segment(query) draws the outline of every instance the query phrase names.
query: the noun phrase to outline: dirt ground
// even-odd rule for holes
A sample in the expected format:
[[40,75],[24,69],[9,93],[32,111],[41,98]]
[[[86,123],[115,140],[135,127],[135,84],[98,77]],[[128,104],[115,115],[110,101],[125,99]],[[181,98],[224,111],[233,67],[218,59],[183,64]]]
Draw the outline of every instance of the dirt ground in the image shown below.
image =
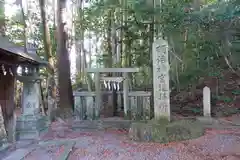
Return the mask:
[[[54,122],[48,132],[38,141],[33,142],[24,146],[22,145],[16,146],[10,150],[8,156],[17,154],[14,152],[25,149],[26,153],[23,159],[26,160],[57,160],[61,159],[76,160],[146,160],[215,160],[240,160],[240,128],[227,129],[212,129],[210,128],[205,130],[205,135],[196,139],[180,142],[175,142],[166,144],[152,143],[146,143],[134,142],[129,140],[126,131],[113,130],[101,131],[78,131],[72,130],[71,126],[67,124],[62,124],[62,122]],[[231,121],[234,119],[240,120],[238,115],[225,118],[226,120]],[[21,159],[15,156],[15,160]],[[9,160],[8,158],[3,160]]]

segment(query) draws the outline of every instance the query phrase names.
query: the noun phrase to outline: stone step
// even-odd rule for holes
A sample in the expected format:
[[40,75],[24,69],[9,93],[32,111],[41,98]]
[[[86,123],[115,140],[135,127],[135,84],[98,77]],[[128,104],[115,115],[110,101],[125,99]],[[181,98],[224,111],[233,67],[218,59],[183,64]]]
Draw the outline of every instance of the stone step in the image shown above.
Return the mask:
[[54,145],[54,146],[58,145],[56,146],[64,145],[64,151],[62,152],[61,153],[57,158],[59,160],[67,160],[69,155],[76,143],[76,140],[51,140],[47,141],[42,141],[37,144],[42,147]]
[[42,130],[27,130],[17,131],[16,134],[16,139],[17,141],[24,140],[33,140],[38,139],[48,131],[48,127],[44,128],[40,129]]
[[25,159],[23,158],[35,149],[33,148],[29,149],[17,149],[17,150],[13,152],[9,155],[2,160],[20,160]]
[[7,143],[5,143],[1,145],[0,150],[0,157],[4,157],[8,155],[9,151],[10,147],[11,149],[11,144]]
[[40,141],[38,143],[39,146],[43,146],[54,145],[59,145],[64,144],[70,142],[75,142],[72,140],[58,139],[59,140],[54,140]]

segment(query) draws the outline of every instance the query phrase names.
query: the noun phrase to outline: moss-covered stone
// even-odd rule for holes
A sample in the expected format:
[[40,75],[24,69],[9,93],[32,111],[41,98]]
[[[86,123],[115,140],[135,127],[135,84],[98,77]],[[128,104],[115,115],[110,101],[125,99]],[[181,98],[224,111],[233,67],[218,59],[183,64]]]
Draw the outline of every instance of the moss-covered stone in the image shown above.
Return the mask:
[[202,126],[198,121],[192,120],[184,120],[169,122],[169,121],[165,119],[162,119],[158,120],[152,120],[146,123],[142,122],[137,122],[132,124],[129,131],[129,138],[136,141],[151,141],[163,143],[167,143],[173,141],[178,141],[196,138],[202,135],[203,135],[203,131],[204,131]]
[[143,127],[147,126],[145,124],[147,123],[141,122],[133,122],[131,125],[130,129],[129,130],[129,138],[135,141],[140,141],[144,138],[142,136],[141,138],[141,134],[145,131],[142,131],[146,129]]
[[170,141],[179,141],[183,140],[192,139],[199,137],[203,135],[204,131],[202,124],[200,122],[193,120],[179,120],[181,121],[176,121],[172,123],[170,123],[167,127],[167,132],[169,140]]

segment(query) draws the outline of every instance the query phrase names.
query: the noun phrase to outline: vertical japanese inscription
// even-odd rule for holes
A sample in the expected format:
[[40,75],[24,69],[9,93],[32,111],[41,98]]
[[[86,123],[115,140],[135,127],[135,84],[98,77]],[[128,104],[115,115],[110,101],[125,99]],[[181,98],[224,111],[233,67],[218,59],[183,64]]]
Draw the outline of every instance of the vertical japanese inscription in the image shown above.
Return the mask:
[[160,40],[156,40],[153,44],[153,73],[154,93],[154,107],[155,117],[166,116],[170,119],[170,103],[169,78],[169,71],[168,52],[168,46],[167,41],[166,41],[162,39],[158,39]]
[[167,59],[166,58],[166,53],[163,54],[158,56],[157,58],[157,62],[158,64],[162,64],[166,63]]
[[27,89],[27,96],[30,96],[32,93],[32,89],[33,88],[29,87]]
[[32,106],[30,102],[27,102],[26,107],[26,108],[30,109],[28,108],[32,108]]
[[23,100],[23,110],[24,114],[34,114],[34,110],[36,109],[38,102],[37,103],[38,99],[38,95],[36,93],[35,83],[29,82],[25,82],[23,91],[24,91]]

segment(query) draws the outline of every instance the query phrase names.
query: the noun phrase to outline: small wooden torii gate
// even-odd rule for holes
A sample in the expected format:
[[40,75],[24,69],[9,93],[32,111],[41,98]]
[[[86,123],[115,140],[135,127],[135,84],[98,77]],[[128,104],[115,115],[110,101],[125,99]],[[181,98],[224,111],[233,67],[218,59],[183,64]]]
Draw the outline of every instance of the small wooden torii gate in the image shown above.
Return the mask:
[[[129,102],[128,98],[129,88],[129,82],[128,73],[130,73],[139,72],[139,68],[86,68],[86,72],[89,73],[94,73],[95,83],[96,102],[95,105],[95,116],[98,117],[100,116],[100,112],[101,98],[100,81],[103,80],[120,79],[122,78],[123,82],[123,90],[124,108],[124,112],[125,116],[126,116],[129,109]],[[123,73],[123,77],[100,77],[101,73]]]

